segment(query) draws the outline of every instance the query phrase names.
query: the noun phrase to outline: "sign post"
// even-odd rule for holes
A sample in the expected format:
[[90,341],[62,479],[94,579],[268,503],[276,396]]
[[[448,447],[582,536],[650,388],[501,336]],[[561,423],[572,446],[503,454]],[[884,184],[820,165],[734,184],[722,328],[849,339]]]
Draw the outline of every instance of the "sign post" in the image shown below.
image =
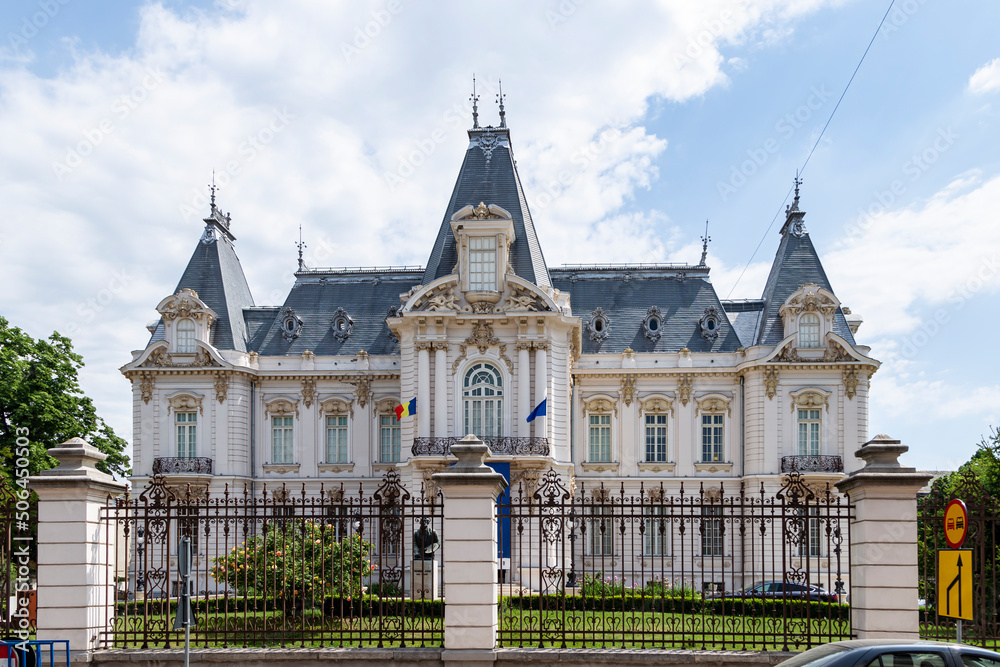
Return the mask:
[[193,611],[191,607],[190,590],[190,574],[193,557],[193,552],[190,537],[182,536],[179,541],[178,552],[178,571],[182,584],[182,590],[178,602],[174,625],[174,629],[184,629],[185,633],[184,667],[189,667],[190,633],[190,627],[193,621]]
[[942,549],[938,551],[937,585],[938,592],[937,599],[938,615],[956,618],[956,641],[962,643],[962,620],[973,620],[973,585],[972,572],[973,568],[972,549],[961,549],[968,532],[968,512],[964,502],[954,498],[946,507],[944,515],[945,541],[951,549]]

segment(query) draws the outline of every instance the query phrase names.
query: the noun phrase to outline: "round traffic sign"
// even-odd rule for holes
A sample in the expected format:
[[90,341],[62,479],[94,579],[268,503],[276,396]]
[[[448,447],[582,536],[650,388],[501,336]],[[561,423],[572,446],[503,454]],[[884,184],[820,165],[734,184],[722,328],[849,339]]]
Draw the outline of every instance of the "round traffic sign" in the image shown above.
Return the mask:
[[950,548],[957,549],[961,547],[966,537],[968,529],[968,515],[965,503],[961,500],[957,499],[953,499],[947,504],[944,515],[945,539]]

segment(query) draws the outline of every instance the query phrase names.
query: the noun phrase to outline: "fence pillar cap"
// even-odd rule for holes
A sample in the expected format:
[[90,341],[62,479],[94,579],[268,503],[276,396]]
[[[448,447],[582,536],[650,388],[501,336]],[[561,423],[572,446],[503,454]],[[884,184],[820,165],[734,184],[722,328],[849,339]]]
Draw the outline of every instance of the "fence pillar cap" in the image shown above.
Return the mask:
[[866,484],[901,486],[913,486],[917,489],[921,488],[931,479],[932,475],[917,472],[914,467],[903,467],[899,461],[899,456],[909,450],[908,446],[902,444],[900,440],[894,439],[887,435],[879,434],[855,451],[855,456],[865,461],[864,467],[851,473],[847,478],[835,484],[841,493],[847,493],[858,486]]
[[89,483],[111,487],[107,490],[120,491],[127,487],[124,483],[116,481],[113,476],[97,469],[96,464],[106,459],[107,455],[77,436],[46,451],[59,462],[57,467],[40,471],[38,476],[29,478],[33,487],[52,485],[62,486],[66,484]]
[[458,458],[458,462],[443,472],[436,473],[431,477],[439,487],[456,486],[475,486],[492,487],[495,497],[507,487],[507,482],[502,474],[496,472],[486,464],[485,460],[491,453],[489,447],[473,434],[469,434],[451,446],[450,453]]

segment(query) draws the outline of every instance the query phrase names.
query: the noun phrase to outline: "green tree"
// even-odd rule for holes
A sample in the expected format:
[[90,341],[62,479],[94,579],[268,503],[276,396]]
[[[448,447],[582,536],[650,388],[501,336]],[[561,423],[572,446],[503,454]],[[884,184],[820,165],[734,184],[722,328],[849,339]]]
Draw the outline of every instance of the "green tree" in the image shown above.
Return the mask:
[[84,395],[79,385],[78,372],[83,365],[82,357],[74,352],[70,339],[55,332],[47,339],[35,339],[0,316],[0,456],[3,464],[0,475],[10,480],[14,478],[18,436],[27,437],[30,443],[29,470],[32,475],[56,465],[58,461],[47,455],[47,450],[74,437],[81,437],[109,457],[97,467],[107,472],[123,476],[130,474],[129,461],[125,453],[126,441],[117,435],[98,415],[91,399]]

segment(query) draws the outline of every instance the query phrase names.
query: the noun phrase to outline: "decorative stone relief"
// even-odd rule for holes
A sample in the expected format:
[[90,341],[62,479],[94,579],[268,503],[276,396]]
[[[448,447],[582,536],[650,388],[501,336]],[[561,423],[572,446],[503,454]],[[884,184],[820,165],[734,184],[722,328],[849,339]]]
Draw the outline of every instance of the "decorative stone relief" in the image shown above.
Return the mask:
[[779,355],[775,359],[776,361],[793,362],[814,362],[818,360],[811,360],[800,357],[797,353],[794,341],[790,341],[783,349]]
[[370,386],[370,380],[367,378],[359,378],[355,383],[356,390],[355,393],[358,404],[361,408],[365,407],[370,399],[372,394]]
[[824,361],[829,362],[850,361],[854,361],[854,358],[840,344],[835,341],[831,340],[824,354]]
[[335,312],[331,320],[331,327],[334,333],[335,339],[343,343],[350,337],[353,331],[354,321],[343,307],[339,306]]
[[199,414],[204,414],[203,409],[203,396],[201,395],[186,392],[173,395],[167,398],[168,406],[168,415],[171,411],[178,412],[191,412],[197,410]]
[[707,307],[699,321],[699,327],[701,336],[705,339],[713,342],[717,340],[721,323],[721,315],[718,309],[714,306]]
[[395,407],[400,404],[400,400],[396,397],[385,397],[373,403],[373,415],[386,414],[394,414]]
[[647,311],[643,324],[644,334],[646,338],[654,342],[658,341],[662,334],[663,318],[660,309],[656,306],[651,306]]
[[524,499],[528,499],[532,498],[538,489],[540,474],[540,470],[532,468],[528,468],[515,473],[512,478],[511,483],[512,488],[516,484],[520,484]]
[[214,386],[216,398],[220,404],[226,401],[228,395],[229,377],[223,373],[216,373],[215,378]]
[[715,502],[720,502],[722,499],[722,492],[721,488],[717,486],[713,486],[708,488],[704,490],[704,494],[703,496],[706,501],[714,503]]
[[281,312],[278,319],[281,329],[283,338],[289,342],[298,338],[301,332],[303,325],[303,320],[296,314],[293,308],[285,306]]
[[672,398],[660,395],[656,395],[641,399],[640,404],[643,413],[670,413],[672,417],[674,411]]
[[769,399],[773,399],[776,394],[779,381],[779,372],[777,368],[773,367],[766,367],[764,370],[764,382],[766,394]]
[[180,290],[174,295],[165,299],[158,305],[157,309],[164,321],[168,322],[180,318],[190,318],[209,326],[216,320],[216,315],[198,296],[194,290],[185,288]]
[[339,504],[343,502],[345,494],[344,488],[336,488],[334,489],[328,489],[324,491],[327,502],[333,504]]
[[683,406],[686,406],[690,400],[692,388],[692,379],[691,375],[682,375],[678,382],[678,395]]
[[152,397],[155,379],[153,375],[149,373],[142,373],[140,376],[140,395],[144,403],[148,404]]
[[832,293],[814,283],[806,283],[788,298],[778,311],[788,322],[788,317],[793,318],[804,312],[819,312],[831,318],[840,304]]
[[603,503],[609,502],[610,498],[610,491],[602,486],[599,488],[591,489],[590,493],[592,498],[594,502]]
[[585,410],[589,413],[606,413],[613,412],[616,418],[618,416],[617,403],[608,398],[602,397],[597,397],[585,401]]
[[709,394],[696,399],[697,406],[699,411],[705,413],[717,413],[725,411],[728,416],[732,416],[731,407],[731,397],[720,394]]
[[497,310],[501,312],[528,311],[535,312],[533,311],[547,310],[544,305],[539,303],[538,296],[526,289],[516,285],[511,285],[510,293],[504,302]]
[[829,410],[829,398],[830,392],[826,392],[822,390],[808,388],[789,393],[792,399],[791,404],[791,410],[793,413],[800,408],[806,409],[824,407],[827,413]]
[[850,399],[853,399],[856,395],[859,378],[858,377],[858,370],[855,368],[846,368],[842,373],[846,396]]
[[453,311],[457,311],[461,308],[458,297],[455,294],[453,288],[449,288],[446,292],[440,293],[427,299],[427,305],[425,310],[434,312]]
[[353,403],[339,398],[328,398],[320,403],[320,409],[323,414],[336,415],[349,415],[352,419],[354,416]]
[[610,331],[610,319],[601,307],[597,307],[592,313],[587,323],[587,327],[591,340],[597,342],[601,342],[607,339]]
[[646,491],[646,495],[649,502],[655,503],[659,503],[663,502],[664,498],[664,491],[662,487],[657,488],[653,488]]
[[152,351],[146,361],[141,364],[141,367],[190,367],[221,366],[212,357],[208,351],[202,348],[198,349],[193,358],[186,354],[181,357],[183,360],[192,359],[185,363],[174,362],[174,355],[169,354],[166,347],[158,347]]
[[635,382],[635,378],[632,376],[626,376],[622,378],[620,391],[622,399],[624,402],[626,407],[629,407],[635,398],[636,391]]
[[311,407],[316,395],[316,381],[312,378],[306,378],[301,381],[302,389],[303,404],[307,408]]
[[495,336],[492,327],[487,322],[480,320],[475,326],[472,335],[465,340],[459,347],[460,352],[453,363],[453,372],[458,370],[457,369],[467,356],[467,350],[469,346],[474,346],[478,349],[480,354],[485,354],[487,349],[491,346],[498,346],[500,349],[500,356],[505,362],[509,371],[513,371],[513,364],[510,359],[506,357],[506,345],[501,343],[500,339]]
[[265,413],[269,415],[278,416],[288,416],[292,415],[299,417],[298,406],[298,401],[294,401],[286,398],[277,398],[269,400],[265,404]]

